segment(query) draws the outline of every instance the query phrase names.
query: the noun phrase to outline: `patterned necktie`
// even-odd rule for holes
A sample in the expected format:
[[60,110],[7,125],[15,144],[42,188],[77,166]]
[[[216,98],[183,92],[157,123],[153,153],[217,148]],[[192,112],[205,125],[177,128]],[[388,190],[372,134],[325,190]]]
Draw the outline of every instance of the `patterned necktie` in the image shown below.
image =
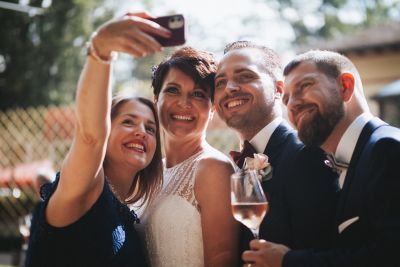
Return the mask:
[[326,154],[327,159],[324,161],[325,165],[331,168],[332,168],[333,171],[340,175],[342,171],[347,169],[349,165],[348,163],[342,162],[338,160],[331,154]]
[[254,154],[257,153],[257,152],[253,146],[251,145],[249,141],[245,140],[243,145],[243,149],[239,152],[235,151],[230,151],[229,153],[231,157],[239,168],[242,168],[246,157],[254,157]]

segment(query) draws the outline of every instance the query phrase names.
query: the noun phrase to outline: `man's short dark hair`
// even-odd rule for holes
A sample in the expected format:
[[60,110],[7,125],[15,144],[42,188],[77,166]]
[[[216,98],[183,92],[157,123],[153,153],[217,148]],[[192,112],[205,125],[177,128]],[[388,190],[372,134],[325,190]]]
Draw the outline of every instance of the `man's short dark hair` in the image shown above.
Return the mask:
[[259,50],[263,54],[263,58],[264,66],[268,74],[273,78],[275,82],[282,79],[282,67],[280,58],[278,54],[273,50],[265,46],[249,41],[244,40],[240,41],[237,41],[227,44],[224,49],[224,54],[225,54],[233,50],[249,48],[253,48]]
[[352,71],[359,75],[353,63],[346,57],[338,53],[330,51],[322,50],[311,50],[309,51],[298,55],[286,65],[283,72],[284,76],[287,76],[292,71],[300,64],[303,62],[308,61],[314,62],[319,70],[329,77],[336,79],[342,73],[346,71]]

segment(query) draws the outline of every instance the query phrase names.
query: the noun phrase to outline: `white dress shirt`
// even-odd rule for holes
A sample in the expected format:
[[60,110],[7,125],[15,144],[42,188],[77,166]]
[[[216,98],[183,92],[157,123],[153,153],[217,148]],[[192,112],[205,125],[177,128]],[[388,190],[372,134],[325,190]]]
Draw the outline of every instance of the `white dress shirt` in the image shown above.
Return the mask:
[[[346,130],[340,140],[336,150],[335,157],[338,161],[349,164],[355,149],[356,144],[365,125],[372,119],[372,115],[369,113],[363,113],[356,118],[350,125]],[[341,189],[344,183],[345,178],[347,173],[347,169],[344,169],[340,174],[339,179],[339,183]]]
[[282,121],[282,117],[277,117],[279,118],[276,118],[268,124],[262,129],[249,141],[258,153],[264,153],[264,151],[268,143],[270,138],[275,130],[279,125]]

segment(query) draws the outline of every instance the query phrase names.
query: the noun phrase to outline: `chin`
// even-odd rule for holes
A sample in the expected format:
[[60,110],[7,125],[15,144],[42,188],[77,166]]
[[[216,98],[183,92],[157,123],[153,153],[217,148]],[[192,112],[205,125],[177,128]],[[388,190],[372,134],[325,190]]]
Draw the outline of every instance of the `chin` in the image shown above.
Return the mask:
[[129,164],[133,167],[140,169],[142,169],[146,167],[147,166],[146,163],[147,163],[145,159],[141,158],[134,158],[136,159],[131,159],[129,162]]

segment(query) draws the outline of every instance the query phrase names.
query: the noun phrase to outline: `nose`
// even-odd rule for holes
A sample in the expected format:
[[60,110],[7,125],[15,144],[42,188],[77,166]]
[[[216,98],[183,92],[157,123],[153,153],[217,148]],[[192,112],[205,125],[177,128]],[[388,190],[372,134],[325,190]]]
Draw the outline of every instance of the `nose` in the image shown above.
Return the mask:
[[179,107],[184,108],[191,108],[192,106],[189,96],[182,96],[178,99],[178,103],[177,103]]
[[239,91],[240,91],[240,87],[235,81],[229,80],[228,79],[226,86],[226,91],[229,93],[233,93]]
[[145,138],[147,136],[146,133],[146,128],[144,124],[142,123],[138,124],[137,126],[134,130],[134,134],[136,137]]

